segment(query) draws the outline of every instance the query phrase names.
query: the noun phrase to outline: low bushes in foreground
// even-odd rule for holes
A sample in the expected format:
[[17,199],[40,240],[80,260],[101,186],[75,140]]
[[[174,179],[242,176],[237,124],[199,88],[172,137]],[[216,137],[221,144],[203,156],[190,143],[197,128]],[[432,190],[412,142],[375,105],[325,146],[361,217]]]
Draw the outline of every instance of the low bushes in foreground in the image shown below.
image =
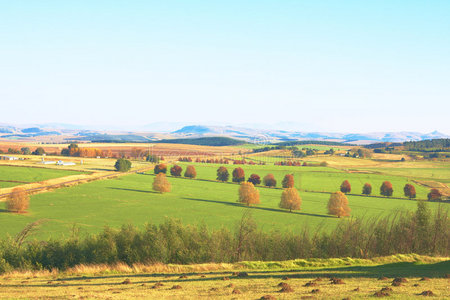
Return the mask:
[[[385,218],[369,220],[353,219],[343,219],[334,230],[328,232],[311,229],[307,227],[300,231],[292,232],[283,232],[277,231],[265,232],[258,228],[253,219],[246,213],[233,231],[226,229],[211,230],[203,226],[182,225],[179,221],[168,219],[160,225],[146,225],[142,230],[130,225],[125,225],[119,229],[105,228],[101,233],[82,238],[76,234],[65,240],[54,240],[25,242],[26,233],[22,232],[15,238],[0,240],[0,273],[13,269],[58,269],[63,270],[81,264],[109,264],[124,263],[130,265],[138,263],[162,263],[181,264],[204,263],[225,263],[250,260],[257,261],[274,261],[307,258],[328,258],[339,257],[366,258],[404,253],[448,256],[450,247],[450,224],[447,211],[441,206],[433,215],[423,201],[419,201],[416,213],[404,213]],[[27,227],[26,231],[30,232],[32,228]]]

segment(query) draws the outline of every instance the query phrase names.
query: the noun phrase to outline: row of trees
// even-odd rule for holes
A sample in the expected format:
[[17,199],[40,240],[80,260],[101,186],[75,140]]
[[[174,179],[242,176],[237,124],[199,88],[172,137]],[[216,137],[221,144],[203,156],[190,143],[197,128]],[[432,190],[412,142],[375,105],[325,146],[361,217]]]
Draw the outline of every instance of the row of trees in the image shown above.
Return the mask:
[[[242,168],[238,167],[233,170],[232,175],[232,182],[240,183],[245,181],[245,173]],[[222,166],[217,169],[217,177],[216,179],[223,182],[227,182],[229,179],[229,173],[227,167]],[[271,187],[276,187],[277,181],[273,174],[269,173],[263,178],[262,182],[264,186]],[[294,179],[292,174],[288,174],[283,178],[282,185],[283,188],[289,188],[294,187]],[[254,184],[252,185],[257,185],[261,184],[261,177],[257,174],[251,174],[247,180],[247,182]]]
[[[384,181],[380,188],[380,193],[381,195],[389,197],[393,195],[393,187],[392,183],[388,181]],[[406,183],[403,189],[405,197],[407,197],[411,199],[416,198],[416,190],[414,185]],[[433,188],[428,195],[428,200],[436,201],[437,200],[441,200],[442,196],[441,192],[437,189]],[[344,180],[340,187],[340,192],[347,194],[351,192],[351,185],[348,180]],[[370,183],[365,183],[362,189],[362,194],[367,195],[371,195],[372,191],[372,187]]]
[[[302,201],[297,189],[293,187],[293,179],[292,175],[285,176],[287,188],[284,189],[281,195],[281,199],[279,205],[280,208],[287,209],[291,212],[294,210],[300,210]],[[338,216],[338,217],[349,216],[351,211],[349,207],[348,200],[345,194],[341,192],[335,192],[330,195],[329,201],[327,206],[328,210],[328,214]],[[252,182],[241,182],[239,189],[239,198],[238,202],[242,203],[248,206],[260,203],[259,191],[257,190]]]
[[[196,178],[197,174],[195,167],[191,165],[188,165],[186,169],[184,174],[184,178],[185,177],[193,179]],[[170,173],[172,176],[179,177],[181,176],[183,170],[181,166],[175,165],[170,168]],[[154,174],[156,174],[157,175],[161,173],[166,174],[168,169],[168,168],[166,164],[159,164],[154,167]]]
[[442,207],[431,212],[423,201],[418,201],[417,212],[403,212],[376,219],[358,218],[339,222],[334,229],[311,232],[311,228],[306,225],[295,231],[263,230],[248,212],[233,226],[234,230],[208,228],[202,225],[183,225],[179,220],[167,219],[159,224],[150,224],[143,226],[124,225],[118,229],[105,227],[101,233],[88,235],[68,234],[66,239],[32,240],[26,243],[20,243],[12,236],[0,240],[0,274],[14,269],[27,270],[62,270],[82,264],[113,264],[121,263],[129,265],[147,263],[183,264],[206,263],[227,263],[241,261],[272,261],[314,258],[348,257],[355,258],[367,258],[407,253],[447,257],[449,255],[450,225],[447,211]]
[[[38,147],[33,151],[28,147],[23,147],[19,150],[14,148],[9,148],[7,152],[9,154],[14,154],[33,155],[42,155],[46,153],[43,147]],[[0,150],[1,155],[3,153],[5,152],[2,150]]]
[[61,155],[67,156],[80,157],[114,157],[114,156],[111,150],[102,150],[95,148],[82,147],[81,149],[78,145],[79,144],[71,143],[68,147],[61,150]]

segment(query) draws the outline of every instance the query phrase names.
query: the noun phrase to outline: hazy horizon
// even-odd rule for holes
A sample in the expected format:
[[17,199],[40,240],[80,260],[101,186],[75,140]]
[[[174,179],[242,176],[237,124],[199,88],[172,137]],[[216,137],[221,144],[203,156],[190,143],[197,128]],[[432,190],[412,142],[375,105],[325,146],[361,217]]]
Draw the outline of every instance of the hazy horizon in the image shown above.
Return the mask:
[[274,1],[210,3],[199,1],[129,1],[123,2],[95,1],[60,2],[13,1],[0,3],[0,99],[3,107],[0,111],[0,123],[16,124],[66,123],[95,128],[111,126],[128,130],[159,122],[177,122],[181,124],[224,125],[296,123],[295,131],[346,132],[398,132],[403,131],[427,133],[435,131],[450,134],[448,115],[450,107],[450,1],[404,1],[366,1]]

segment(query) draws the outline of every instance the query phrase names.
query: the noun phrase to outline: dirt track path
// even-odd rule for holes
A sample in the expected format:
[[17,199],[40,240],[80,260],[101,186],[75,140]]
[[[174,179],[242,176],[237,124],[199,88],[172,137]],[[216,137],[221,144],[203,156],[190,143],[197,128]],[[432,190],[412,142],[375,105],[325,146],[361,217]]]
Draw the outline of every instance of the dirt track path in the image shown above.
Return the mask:
[[148,170],[153,169],[153,165],[151,165],[146,167],[137,169],[127,172],[122,173],[113,171],[108,171],[94,172],[90,174],[85,174],[73,175],[57,178],[47,180],[39,182],[29,183],[12,187],[4,188],[0,189],[0,202],[5,200],[7,196],[11,193],[14,188],[20,187],[24,189],[29,193],[36,193],[48,191],[53,189],[75,185],[92,181],[118,177],[135,173],[143,172]]

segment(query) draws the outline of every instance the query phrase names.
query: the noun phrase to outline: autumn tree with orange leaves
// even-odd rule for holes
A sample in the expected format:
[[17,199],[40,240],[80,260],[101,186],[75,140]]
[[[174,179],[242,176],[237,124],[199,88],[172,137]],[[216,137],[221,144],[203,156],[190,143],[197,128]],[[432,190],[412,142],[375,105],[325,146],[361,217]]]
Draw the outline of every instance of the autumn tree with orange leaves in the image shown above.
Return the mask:
[[275,187],[277,182],[276,179],[275,179],[273,174],[268,174],[263,178],[263,182],[265,186],[270,187]]
[[301,202],[301,198],[297,190],[293,187],[289,188],[287,188],[282,192],[281,199],[279,206],[280,208],[289,209],[290,213],[293,210],[300,210]]
[[252,204],[258,204],[260,203],[259,192],[254,186],[251,182],[245,182],[245,181],[240,184],[239,191],[239,202],[246,204],[248,207]]
[[195,167],[191,165],[189,165],[189,167],[188,165],[184,174],[184,177],[191,178],[191,179],[196,178],[197,174]]
[[348,180],[344,180],[341,185],[340,188],[340,190],[341,192],[346,194],[351,192],[351,186]]
[[163,193],[170,192],[171,190],[171,185],[167,179],[165,173],[159,173],[154,177],[153,186],[153,190],[158,192]]
[[243,169],[239,167],[237,168],[235,168],[232,173],[232,181],[235,182],[239,183],[245,181],[245,174]]
[[283,179],[282,183],[282,187],[285,188],[293,188],[294,186],[294,176],[291,174],[286,174]]
[[384,181],[381,186],[380,189],[380,193],[381,195],[389,197],[392,196],[393,192],[393,188],[392,183],[388,181]]
[[348,205],[348,201],[347,196],[343,193],[339,191],[331,194],[330,197],[328,204],[328,214],[333,215],[340,217],[345,216],[349,216],[351,211],[351,210]]
[[28,209],[29,205],[29,197],[27,193],[23,188],[17,187],[12,190],[6,201],[6,206],[9,211],[13,212],[22,213],[26,211]]

